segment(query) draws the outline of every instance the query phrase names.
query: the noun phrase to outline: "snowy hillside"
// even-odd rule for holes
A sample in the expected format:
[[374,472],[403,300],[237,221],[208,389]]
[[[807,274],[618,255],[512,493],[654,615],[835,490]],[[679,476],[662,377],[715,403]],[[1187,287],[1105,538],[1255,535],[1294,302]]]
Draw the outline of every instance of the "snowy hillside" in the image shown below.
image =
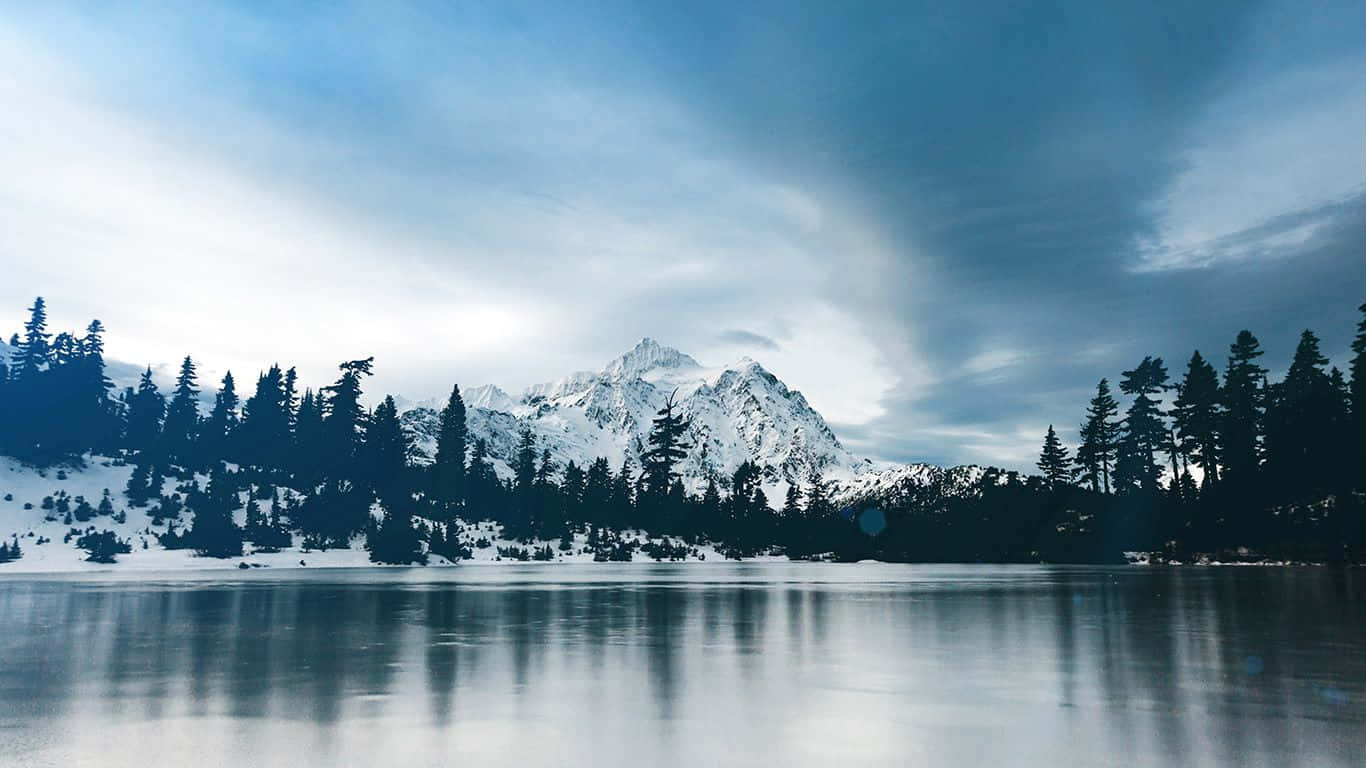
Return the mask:
[[[548,448],[560,464],[572,460],[583,467],[599,456],[607,457],[615,468],[628,459],[637,469],[655,413],[672,393],[691,424],[689,439],[694,445],[680,468],[691,491],[699,490],[710,476],[726,477],[745,460],[752,460],[768,471],[767,484],[783,488],[788,482],[804,480],[812,468],[831,480],[847,483],[868,472],[873,465],[850,454],[800,392],[791,389],[756,362],[747,358],[727,367],[708,368],[687,355],[647,338],[597,372],[578,372],[561,379],[536,385],[515,398],[493,386],[475,387],[465,393],[470,432],[474,438],[485,438],[498,472],[506,477],[522,427],[530,427],[540,448]],[[433,451],[437,420],[436,408],[418,407],[406,411],[404,421],[430,456]]]
[[[0,457],[0,543],[18,542],[24,555],[16,561],[0,563],[0,573],[62,572],[111,569],[149,571],[197,569],[326,567],[372,567],[363,534],[352,538],[351,547],[312,551],[302,546],[302,536],[295,533],[293,546],[274,551],[259,551],[249,542],[241,556],[220,559],[196,556],[190,549],[163,549],[156,536],[167,532],[167,523],[154,523],[147,508],[131,507],[123,491],[133,467],[109,457],[86,455],[82,467],[36,469],[6,457]],[[575,533],[571,550],[559,550],[557,541],[539,540],[521,542],[503,538],[500,524],[487,521],[459,521],[462,539],[471,550],[471,558],[462,562],[478,564],[514,564],[522,561],[500,557],[499,547],[532,550],[549,545],[554,551],[554,562],[594,562],[585,533]],[[76,534],[109,530],[132,551],[118,555],[114,565],[87,561],[87,553],[76,546]],[[114,514],[96,514],[83,521],[67,514],[83,500],[95,508],[107,492]],[[689,545],[686,560],[721,562],[725,558],[712,543]],[[627,530],[622,535],[639,543],[661,543],[675,540]],[[246,493],[242,491],[234,518],[239,527],[246,522]],[[176,526],[182,531],[193,522],[194,513],[188,509],[181,512]],[[161,489],[165,494],[175,494],[180,481],[168,478]],[[445,558],[431,553],[429,565],[450,565]],[[759,556],[756,560],[786,559],[773,556]],[[294,490],[280,489],[281,494],[298,495]],[[640,551],[637,560],[648,561],[648,555]]]

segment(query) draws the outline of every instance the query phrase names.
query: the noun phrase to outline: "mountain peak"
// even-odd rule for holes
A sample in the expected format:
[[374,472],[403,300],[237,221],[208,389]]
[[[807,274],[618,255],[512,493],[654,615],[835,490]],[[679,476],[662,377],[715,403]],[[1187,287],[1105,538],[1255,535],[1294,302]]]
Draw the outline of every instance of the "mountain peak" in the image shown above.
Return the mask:
[[696,368],[700,366],[695,359],[673,348],[662,345],[646,336],[630,350],[614,360],[604,369],[603,374],[611,378],[638,378],[651,371],[658,369]]

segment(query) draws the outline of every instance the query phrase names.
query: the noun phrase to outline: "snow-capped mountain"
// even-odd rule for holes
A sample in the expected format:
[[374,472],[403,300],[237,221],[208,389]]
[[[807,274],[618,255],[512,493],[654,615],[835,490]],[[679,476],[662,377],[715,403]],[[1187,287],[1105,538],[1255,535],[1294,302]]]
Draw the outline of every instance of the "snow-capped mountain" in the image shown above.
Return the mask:
[[[725,478],[747,459],[766,469],[771,487],[802,480],[813,470],[833,481],[848,483],[871,470],[872,463],[853,457],[800,392],[791,389],[756,362],[747,358],[727,367],[709,368],[683,353],[647,338],[597,372],[578,372],[561,379],[532,386],[516,398],[493,386],[474,387],[464,393],[471,436],[485,439],[496,467],[506,475],[524,425],[536,435],[538,449],[548,449],[560,465],[572,460],[582,466],[602,455],[615,467],[628,460],[638,469],[653,417],[671,395],[690,424],[688,439],[693,445],[680,469],[690,489],[699,490],[710,476]],[[433,451],[438,409],[419,406],[404,413],[404,421],[430,455]]]

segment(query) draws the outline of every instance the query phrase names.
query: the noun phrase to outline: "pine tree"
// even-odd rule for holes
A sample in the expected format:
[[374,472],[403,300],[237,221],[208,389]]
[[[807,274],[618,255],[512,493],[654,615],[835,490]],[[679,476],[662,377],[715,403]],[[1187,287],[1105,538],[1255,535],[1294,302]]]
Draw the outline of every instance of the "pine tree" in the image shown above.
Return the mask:
[[411,512],[404,508],[396,510],[387,510],[379,524],[367,539],[367,546],[371,562],[398,565],[420,564],[425,565],[428,561],[428,556],[423,550],[421,538],[414,524]]
[[1325,464],[1322,468],[1325,487],[1330,490],[1350,490],[1354,484],[1362,481],[1353,476],[1353,460],[1355,447],[1352,442],[1351,387],[1338,367],[1333,367],[1330,372],[1326,406],[1329,431],[1324,440],[1322,449]]
[[1135,398],[1127,412],[1117,449],[1115,465],[1115,484],[1117,491],[1138,488],[1151,493],[1157,492],[1162,469],[1156,459],[1168,434],[1159,401],[1153,396],[1166,389],[1168,374],[1161,358],[1145,357],[1135,369],[1123,372],[1120,391]]
[[726,536],[733,544],[736,554],[743,555],[753,554],[771,539],[771,511],[762,488],[762,471],[752,460],[745,460],[731,477],[731,495],[728,501]]
[[681,413],[675,413],[677,405],[674,399],[676,392],[668,397],[663,407],[656,413],[648,440],[650,448],[642,455],[642,485],[646,495],[652,499],[662,498],[673,481],[679,478],[675,466],[686,457],[690,444],[683,438],[690,424]]
[[296,423],[297,411],[299,406],[298,385],[298,376],[295,368],[291,366],[284,374],[282,404],[283,418],[292,437]]
[[535,437],[529,428],[523,427],[514,461],[513,501],[506,527],[508,538],[520,539],[530,535],[533,522],[536,516],[537,495],[536,488],[536,462]]
[[1255,362],[1263,353],[1259,342],[1251,332],[1243,329],[1231,346],[1222,389],[1223,416],[1219,430],[1222,443],[1223,476],[1246,488],[1250,488],[1252,480],[1258,473],[1261,461],[1261,438],[1264,426],[1265,394],[1262,384],[1267,371]]
[[722,502],[719,489],[715,477],[710,477],[699,502],[698,519],[698,528],[700,533],[709,538],[720,538],[724,529],[722,515]]
[[1173,414],[1178,436],[1176,443],[1182,454],[1190,457],[1200,468],[1203,476],[1202,484],[1207,487],[1218,481],[1220,456],[1220,428],[1223,417],[1220,407],[1220,391],[1217,371],[1196,350],[1192,356],[1174,402]]
[[372,358],[349,361],[339,365],[342,374],[336,383],[322,389],[326,394],[324,409],[323,434],[325,439],[324,446],[328,453],[325,468],[331,472],[344,472],[357,458],[362,446],[365,415],[360,403],[362,377],[371,375],[373,362]]
[[1354,457],[1354,473],[1357,480],[1356,488],[1366,487],[1366,304],[1362,304],[1358,309],[1363,315],[1357,326],[1357,331],[1351,345],[1353,356],[1349,365],[1350,380],[1349,387],[1351,426],[1349,441]]
[[47,367],[51,359],[51,352],[48,342],[52,335],[47,332],[47,313],[44,299],[40,296],[35,299],[33,306],[29,308],[30,318],[24,325],[25,335],[18,345],[18,353],[16,362],[13,366],[12,376],[20,380],[34,376]]
[[543,449],[539,465],[534,477],[533,493],[534,497],[531,509],[531,531],[542,538],[557,538],[561,533],[566,522],[560,514],[561,508],[555,477],[558,471],[558,466],[548,449]]
[[1092,490],[1110,493],[1110,475],[1116,452],[1115,446],[1119,432],[1119,426],[1115,419],[1118,413],[1118,403],[1111,396],[1107,379],[1101,379],[1097,387],[1097,392],[1087,410],[1088,418],[1080,429],[1081,443],[1077,451],[1076,461],[1081,471],[1081,478],[1090,485]]
[[609,463],[605,457],[598,457],[589,466],[585,474],[581,508],[584,520],[594,526],[602,526],[608,524],[608,513],[612,490],[612,478]]
[[466,519],[473,520],[488,520],[501,502],[502,487],[487,456],[487,444],[485,440],[479,439],[475,441],[467,472],[467,487],[465,511]]
[[365,436],[363,465],[370,478],[372,486],[378,496],[388,504],[395,503],[400,499],[407,485],[408,467],[414,448],[413,438],[403,430],[397,414],[396,404],[392,396],[386,396],[370,417]]
[[192,498],[190,502],[194,515],[192,526],[186,533],[189,545],[195,549],[200,556],[220,558],[234,557],[242,555],[243,533],[233,520],[233,513],[239,503],[229,472],[220,464],[211,474],[204,491]]
[[235,441],[236,455],[242,463],[266,469],[281,469],[288,459],[291,448],[290,420],[284,384],[284,375],[278,365],[273,365],[264,373],[259,375],[253,395],[243,404],[241,420]]
[[1332,457],[1328,455],[1328,437],[1333,431],[1333,405],[1335,395],[1330,377],[1325,370],[1328,360],[1321,354],[1318,339],[1311,331],[1305,330],[1302,334],[1291,365],[1283,381],[1274,388],[1267,412],[1266,454],[1268,470],[1278,483],[1282,498],[1293,499],[1326,491],[1325,468],[1332,465]]
[[238,408],[239,402],[232,373],[228,370],[223,377],[219,391],[215,394],[215,403],[210,413],[201,426],[199,441],[197,464],[201,466],[212,466],[227,459],[231,452],[231,446],[238,424]]
[[1071,462],[1068,449],[1064,446],[1050,423],[1045,436],[1040,457],[1037,466],[1048,481],[1051,487],[1056,488],[1067,483],[1071,475]]
[[830,515],[834,512],[829,489],[825,480],[817,467],[811,465],[807,474],[807,484],[805,504],[805,513],[807,517],[814,520]]
[[583,506],[586,489],[586,473],[571,460],[566,464],[563,474],[559,495],[562,511],[562,518],[572,526],[584,520]]
[[635,484],[629,458],[625,458],[620,470],[616,475],[612,484],[611,500],[609,506],[610,512],[609,517],[611,527],[618,529],[623,529],[635,523],[635,501],[634,490]]
[[192,462],[192,452],[199,424],[197,376],[193,360],[187,355],[182,362],[173,396],[167,411],[162,435],[165,455],[170,461],[188,465]]
[[103,335],[105,330],[99,319],[94,319],[87,326],[85,335],[80,341],[81,349],[79,398],[80,403],[77,409],[81,420],[86,426],[87,438],[85,446],[93,450],[105,451],[113,448],[119,433],[116,411],[109,395],[114,386],[106,375]]
[[802,495],[798,483],[789,483],[784,499],[784,503],[780,513],[785,519],[796,519],[802,517],[804,513],[802,502]]
[[130,401],[129,411],[125,434],[125,442],[132,449],[139,452],[151,451],[158,444],[165,412],[165,401],[152,378],[152,368],[148,367],[143,373],[136,391]]
[[435,457],[431,469],[434,499],[453,517],[464,502],[466,493],[466,456],[468,437],[465,406],[457,384],[453,388],[447,404],[440,414]]
[[298,406],[294,429],[295,456],[290,463],[293,472],[302,485],[309,486],[315,485],[322,469],[326,438],[323,427],[323,413],[321,399],[310,390],[306,390]]

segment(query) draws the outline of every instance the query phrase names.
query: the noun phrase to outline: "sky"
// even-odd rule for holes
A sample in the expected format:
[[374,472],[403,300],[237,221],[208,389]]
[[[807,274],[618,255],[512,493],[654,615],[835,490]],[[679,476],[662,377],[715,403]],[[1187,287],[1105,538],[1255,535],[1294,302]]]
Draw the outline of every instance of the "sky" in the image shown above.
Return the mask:
[[18,330],[34,295],[46,296],[55,328],[77,328],[99,316],[112,358],[170,369],[188,352],[211,380],[230,367],[241,382],[274,361],[297,366],[309,384],[334,380],[338,361],[375,355],[372,389],[418,399],[489,382],[512,391],[577,370],[597,369],[647,335],[713,366],[750,355],[806,396],[852,450],[875,459],[1031,467],[1048,424],[1072,441],[1094,384],[1157,354],[1177,373],[1197,347],[1220,368],[1238,329],[1260,336],[1272,371],[1284,370],[1301,329],[1313,328],[1342,366],[1366,289],[1366,5],[1359,2],[1096,3],[500,2],[232,4],[4,3],[0,23],[0,333]]

